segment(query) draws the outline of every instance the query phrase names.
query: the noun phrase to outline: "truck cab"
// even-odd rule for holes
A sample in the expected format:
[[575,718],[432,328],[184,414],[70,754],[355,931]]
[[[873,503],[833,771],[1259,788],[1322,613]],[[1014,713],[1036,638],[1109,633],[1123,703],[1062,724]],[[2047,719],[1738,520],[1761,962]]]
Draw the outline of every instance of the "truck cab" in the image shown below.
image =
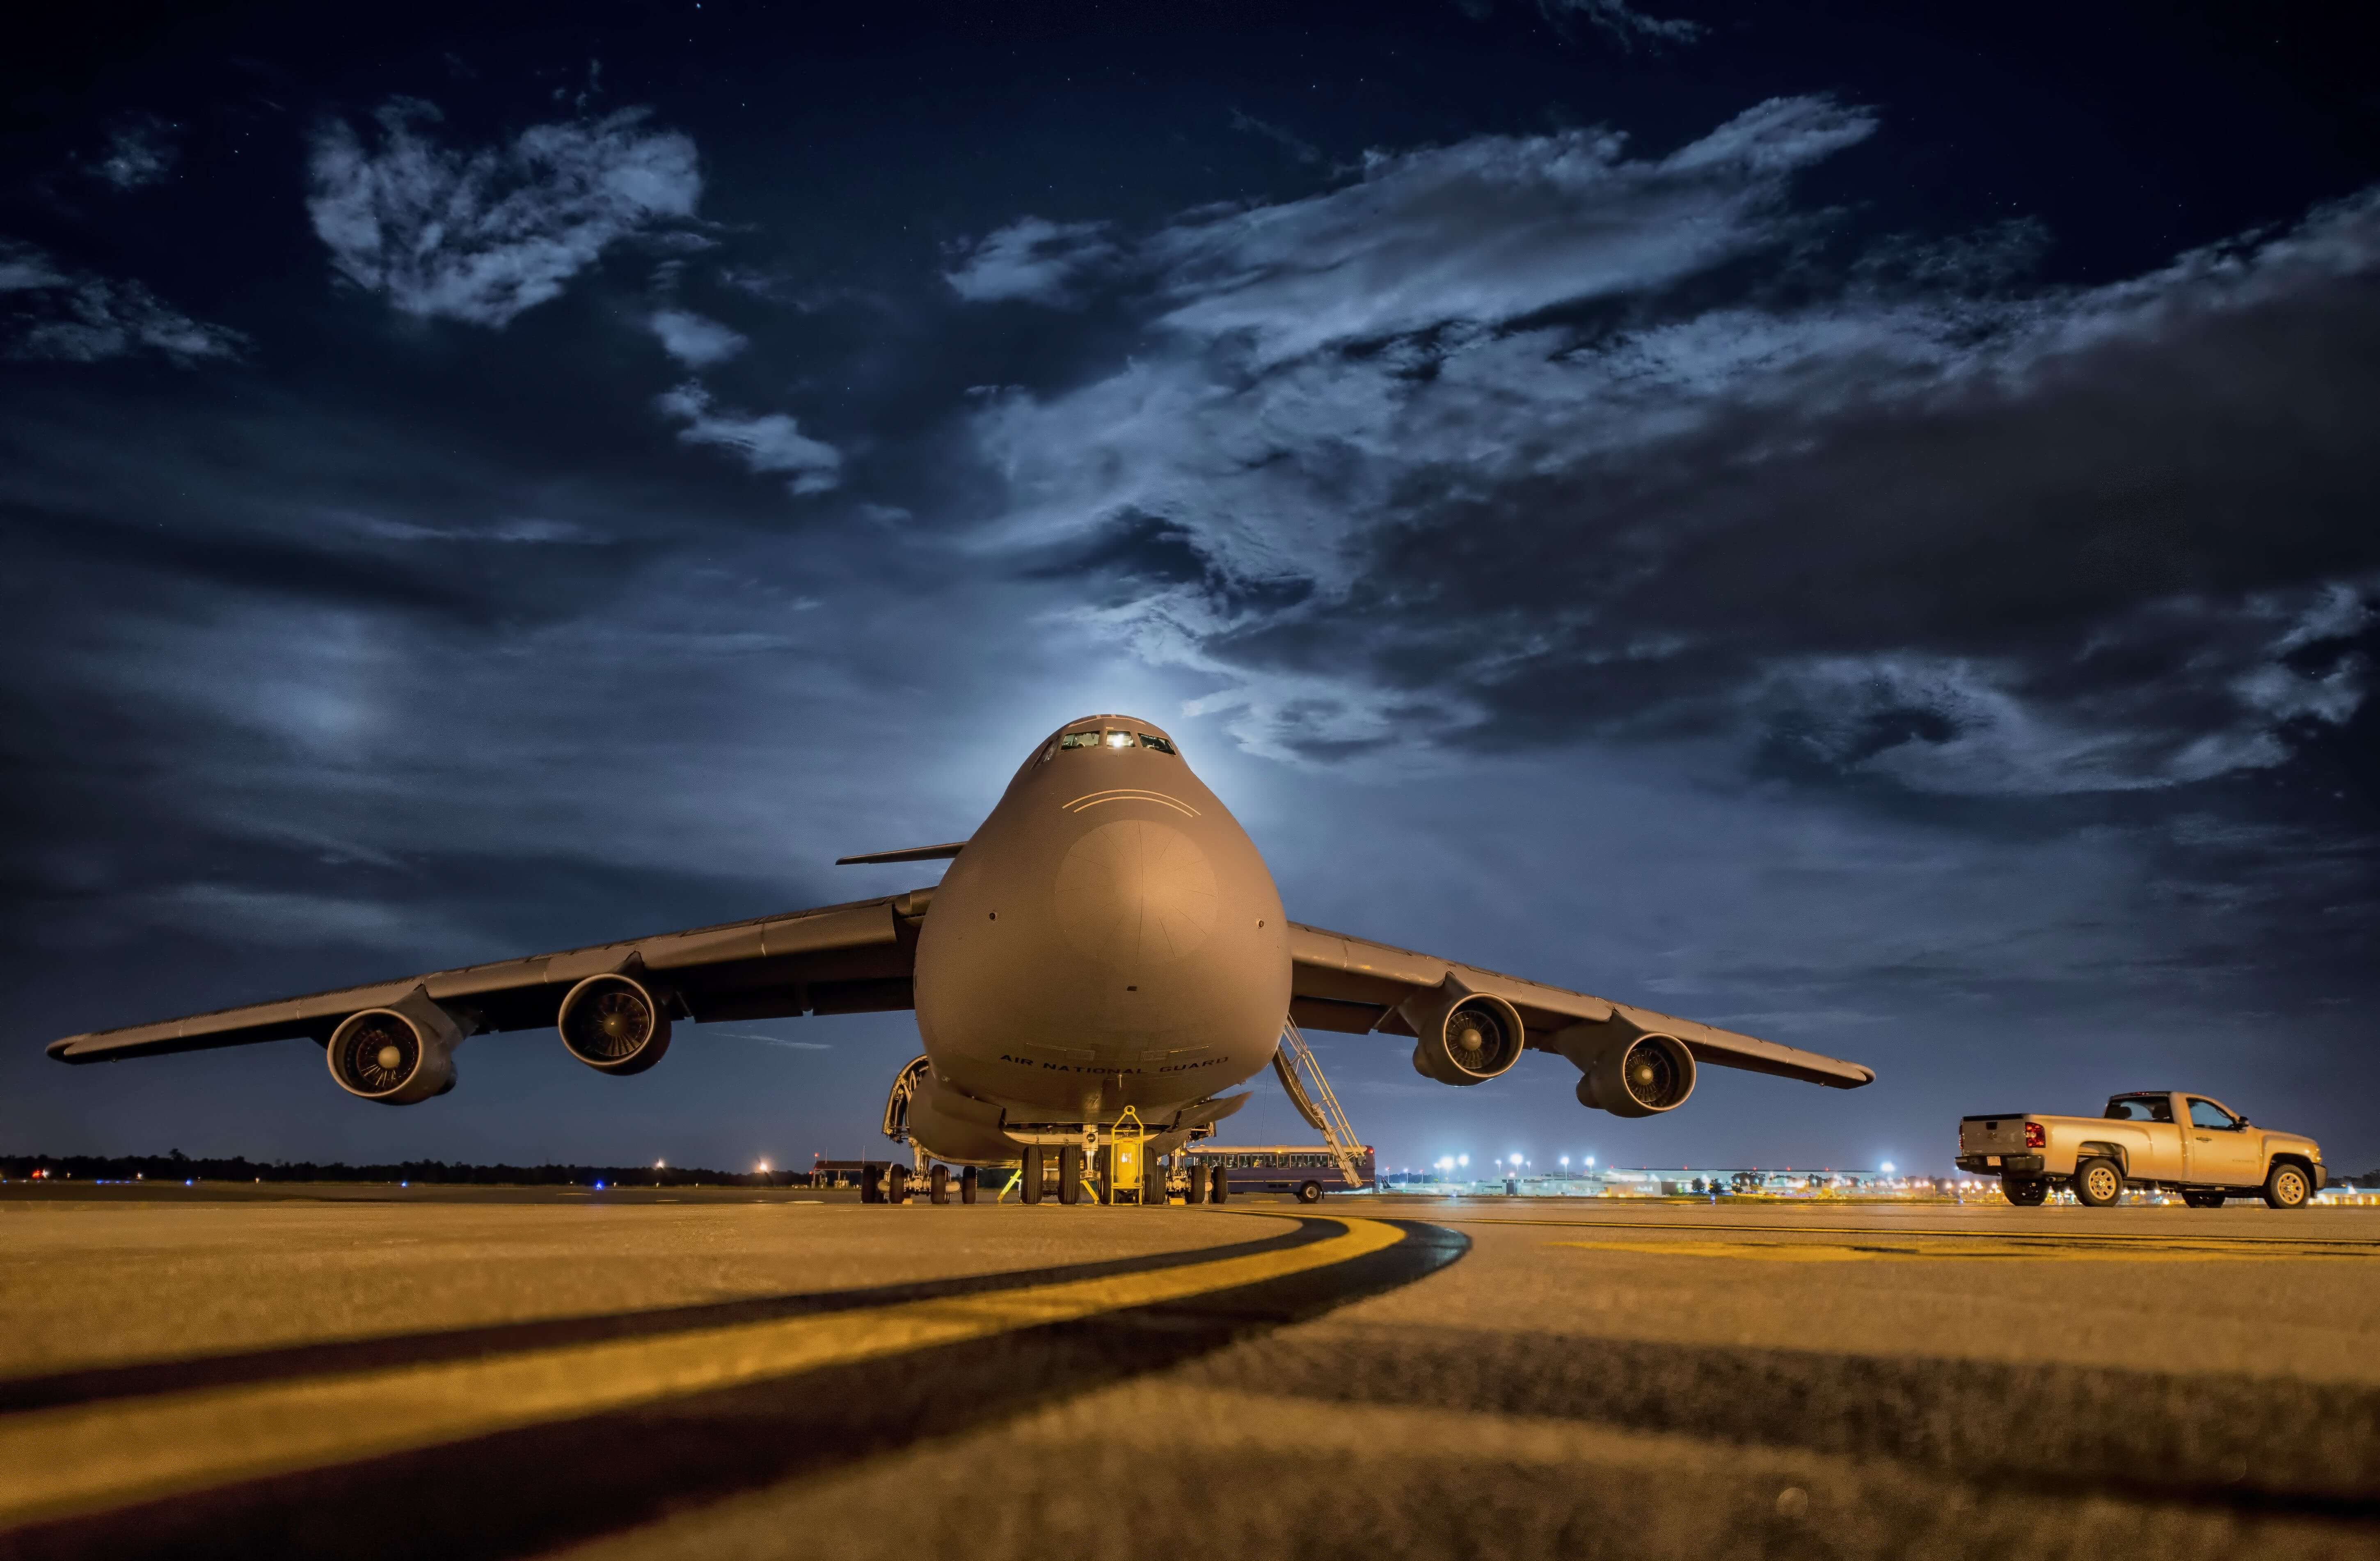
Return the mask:
[[2056,1187],[2068,1187],[2085,1205],[2107,1206],[2118,1201],[2127,1187],[2174,1189],[2192,1207],[2216,1207],[2229,1196],[2260,1196],[2274,1208],[2301,1208],[2326,1180],[2318,1145],[2308,1137],[2261,1128],[2211,1096],[2164,1091],[2118,1093],[2097,1118],[2015,1112],[1962,1117],[1957,1164],[1964,1172],[1998,1175],[2010,1203],[2037,1207]]

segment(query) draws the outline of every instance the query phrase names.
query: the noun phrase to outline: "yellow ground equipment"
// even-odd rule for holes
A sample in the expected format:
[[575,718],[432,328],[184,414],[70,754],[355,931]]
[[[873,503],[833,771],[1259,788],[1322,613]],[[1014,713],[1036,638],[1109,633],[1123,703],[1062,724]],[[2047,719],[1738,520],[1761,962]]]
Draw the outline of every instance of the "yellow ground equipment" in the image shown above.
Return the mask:
[[1135,1109],[1128,1105],[1113,1128],[1109,1147],[1107,1201],[1112,1203],[1143,1202],[1147,1185],[1144,1152],[1146,1133]]

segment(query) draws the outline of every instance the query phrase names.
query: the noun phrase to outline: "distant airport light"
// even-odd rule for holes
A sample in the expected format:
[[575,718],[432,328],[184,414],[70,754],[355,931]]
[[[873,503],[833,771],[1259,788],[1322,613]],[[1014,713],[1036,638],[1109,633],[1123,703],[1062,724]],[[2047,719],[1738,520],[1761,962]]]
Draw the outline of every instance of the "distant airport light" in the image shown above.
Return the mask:
[[1881,1172],[1885,1175],[1889,1176],[1893,1174],[1895,1169],[1893,1163],[1888,1161],[1881,1164]]
[[767,1174],[770,1169],[770,1164],[764,1160],[759,1163],[758,1171],[761,1174]]
[[1459,1166],[1467,1168],[1468,1163],[1468,1155],[1462,1155],[1457,1157],[1457,1163]]
[[664,1164],[662,1160],[657,1159],[653,1167],[657,1170],[664,1168]]

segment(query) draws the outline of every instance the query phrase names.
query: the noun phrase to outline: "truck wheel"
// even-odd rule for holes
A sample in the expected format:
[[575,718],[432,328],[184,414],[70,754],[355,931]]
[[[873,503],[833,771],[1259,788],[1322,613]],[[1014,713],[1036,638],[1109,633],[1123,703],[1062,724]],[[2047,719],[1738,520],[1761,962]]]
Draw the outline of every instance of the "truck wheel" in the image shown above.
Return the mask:
[[2022,1207],[2038,1207],[2046,1201],[2049,1189],[2046,1181],[2003,1177],[2003,1193],[2010,1204]]
[[2268,1206],[2278,1211],[2305,1207],[2312,1191],[2311,1179],[2303,1169],[2287,1162],[2275,1165],[2265,1182],[2263,1196]]
[[2070,1182],[2078,1202],[2089,1207],[2101,1208],[2113,1206],[2120,1201],[2124,1189],[2124,1179],[2121,1172],[2113,1160],[2103,1157],[2085,1159],[2077,1168]]
[[2226,1200],[2226,1194],[2217,1190],[2186,1190],[2181,1194],[2186,1206],[2196,1208],[2220,1208]]
[[1309,1179],[1300,1184],[1296,1189],[1296,1196],[1301,1202],[1312,1204],[1320,1202],[1323,1196],[1323,1189],[1318,1181]]

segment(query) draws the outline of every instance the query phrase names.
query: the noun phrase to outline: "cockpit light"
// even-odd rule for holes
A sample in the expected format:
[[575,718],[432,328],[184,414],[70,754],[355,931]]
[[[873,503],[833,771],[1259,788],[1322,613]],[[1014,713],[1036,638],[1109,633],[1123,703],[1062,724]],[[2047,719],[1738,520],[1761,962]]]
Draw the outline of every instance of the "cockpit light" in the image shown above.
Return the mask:
[[1040,760],[1046,762],[1063,750],[1103,748],[1110,750],[1123,751],[1136,748],[1178,757],[1178,750],[1168,738],[1152,733],[1124,729],[1108,728],[1064,732],[1046,747]]

